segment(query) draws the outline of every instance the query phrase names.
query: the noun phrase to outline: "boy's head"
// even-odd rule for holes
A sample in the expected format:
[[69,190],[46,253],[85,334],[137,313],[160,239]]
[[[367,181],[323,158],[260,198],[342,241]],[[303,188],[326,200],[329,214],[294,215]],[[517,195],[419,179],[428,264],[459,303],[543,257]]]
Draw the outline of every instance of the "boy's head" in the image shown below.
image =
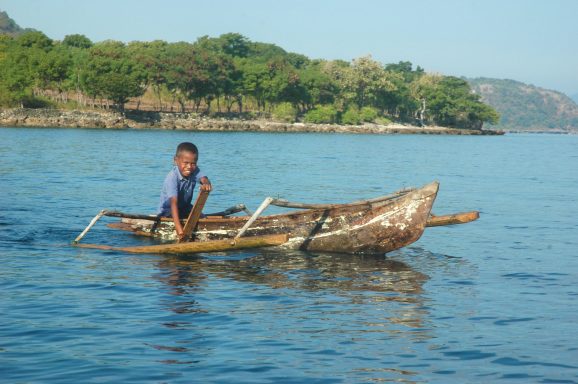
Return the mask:
[[187,177],[191,175],[196,169],[198,158],[198,151],[197,147],[193,144],[189,142],[183,142],[178,145],[174,159],[174,161],[183,177]]

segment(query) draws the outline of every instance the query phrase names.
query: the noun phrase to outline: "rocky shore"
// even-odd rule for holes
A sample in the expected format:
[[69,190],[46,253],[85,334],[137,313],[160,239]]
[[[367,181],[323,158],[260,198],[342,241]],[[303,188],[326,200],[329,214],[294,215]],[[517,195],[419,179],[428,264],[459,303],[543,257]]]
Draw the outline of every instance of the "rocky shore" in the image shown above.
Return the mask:
[[204,117],[191,113],[127,112],[124,116],[120,113],[108,111],[74,111],[51,109],[5,109],[0,112],[0,126],[7,127],[58,127],[69,128],[156,129],[204,131],[259,132],[306,132],[329,133],[358,133],[401,134],[475,135],[501,135],[503,131],[457,129],[436,126],[420,127],[393,123],[388,125],[366,124],[357,126],[351,125],[294,123],[282,123],[263,120],[218,119]]

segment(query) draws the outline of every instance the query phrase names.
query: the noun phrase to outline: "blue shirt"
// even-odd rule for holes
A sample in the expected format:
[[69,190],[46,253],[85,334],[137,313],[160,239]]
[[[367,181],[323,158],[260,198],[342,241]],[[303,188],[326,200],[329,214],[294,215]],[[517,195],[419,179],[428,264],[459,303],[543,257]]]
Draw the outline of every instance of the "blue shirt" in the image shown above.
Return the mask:
[[172,170],[169,172],[164,181],[160,196],[160,202],[158,212],[159,216],[172,217],[170,202],[171,198],[176,196],[178,201],[179,217],[182,219],[187,217],[192,207],[192,198],[197,181],[200,183],[200,179],[205,176],[198,167],[189,177],[183,177],[180,172],[177,166],[174,166]]

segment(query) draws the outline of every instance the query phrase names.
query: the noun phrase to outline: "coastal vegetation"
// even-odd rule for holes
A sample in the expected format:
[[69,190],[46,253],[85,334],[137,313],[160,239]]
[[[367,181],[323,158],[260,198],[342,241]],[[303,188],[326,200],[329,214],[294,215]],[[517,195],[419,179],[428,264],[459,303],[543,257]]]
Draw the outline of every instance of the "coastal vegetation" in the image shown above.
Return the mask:
[[59,41],[52,40],[41,32],[31,30],[14,35],[0,34],[0,107],[90,109],[114,109],[124,113],[126,109],[165,112],[192,112],[214,116],[264,117],[283,122],[330,123],[355,125],[369,122],[385,124],[392,121],[480,130],[484,122],[496,124],[500,116],[493,108],[484,103],[464,79],[425,72],[422,68],[406,61],[384,65],[367,55],[350,61],[312,59],[300,54],[288,52],[273,44],[251,41],[237,32],[214,37],[203,36],[193,43],[157,41],[124,43],[117,41],[93,42],[83,35],[72,34]]

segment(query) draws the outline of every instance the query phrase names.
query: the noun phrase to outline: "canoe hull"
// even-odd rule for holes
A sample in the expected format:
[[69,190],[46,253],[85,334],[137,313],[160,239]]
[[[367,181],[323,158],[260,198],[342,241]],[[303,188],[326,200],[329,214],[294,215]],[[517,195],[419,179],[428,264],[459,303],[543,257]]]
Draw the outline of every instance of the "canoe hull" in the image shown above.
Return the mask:
[[[408,245],[418,240],[422,235],[439,187],[436,181],[423,187],[394,198],[388,197],[349,204],[336,205],[323,209],[311,209],[285,214],[266,216],[257,219],[244,236],[256,236],[288,234],[288,241],[281,247],[301,250],[346,253],[386,253]],[[195,241],[206,241],[232,239],[249,218],[244,217],[212,218],[201,219],[194,234]],[[161,221],[154,226],[150,220],[123,219],[120,223],[108,224],[114,228],[127,230],[139,235],[154,237],[169,241],[175,239],[174,225],[169,221]]]

